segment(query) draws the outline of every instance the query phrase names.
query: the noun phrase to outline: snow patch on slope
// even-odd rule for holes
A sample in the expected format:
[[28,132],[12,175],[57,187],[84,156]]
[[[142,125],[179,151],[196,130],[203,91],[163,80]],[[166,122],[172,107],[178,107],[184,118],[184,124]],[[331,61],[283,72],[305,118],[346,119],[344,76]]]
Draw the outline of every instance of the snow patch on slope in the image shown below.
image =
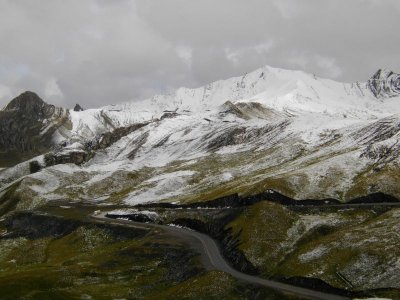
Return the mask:
[[192,171],[178,171],[175,172],[164,174],[154,177],[144,182],[143,183],[144,188],[139,189],[139,190],[132,193],[126,198],[125,203],[131,205],[142,203],[159,201],[165,199],[172,197],[177,196],[182,193],[182,190],[188,188],[188,180],[196,173]]

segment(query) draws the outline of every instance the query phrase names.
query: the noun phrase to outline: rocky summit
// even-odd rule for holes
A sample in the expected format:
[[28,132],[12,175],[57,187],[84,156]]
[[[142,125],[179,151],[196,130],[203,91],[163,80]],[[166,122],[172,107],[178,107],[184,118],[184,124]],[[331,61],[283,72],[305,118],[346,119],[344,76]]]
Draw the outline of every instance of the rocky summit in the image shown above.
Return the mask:
[[62,126],[67,126],[68,120],[67,110],[46,103],[36,94],[32,92],[24,92],[9,103],[0,113],[0,162],[7,164],[7,161],[12,164],[48,151],[54,144],[54,137],[56,130]]
[[32,92],[27,91],[15,98],[5,107],[4,111],[16,111],[20,114],[24,115],[25,117],[29,117],[33,118],[37,120],[42,120],[50,117],[54,113],[55,107],[46,103],[36,94]]

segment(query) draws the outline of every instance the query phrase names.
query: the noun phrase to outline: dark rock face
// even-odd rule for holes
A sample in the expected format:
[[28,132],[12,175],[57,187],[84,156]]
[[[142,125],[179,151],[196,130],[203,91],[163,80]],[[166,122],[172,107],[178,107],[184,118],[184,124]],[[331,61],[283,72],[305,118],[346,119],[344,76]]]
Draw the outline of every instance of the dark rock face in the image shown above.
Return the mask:
[[0,161],[8,162],[12,165],[35,156],[46,152],[53,146],[52,137],[57,128],[67,123],[68,119],[66,111],[44,102],[39,96],[32,92],[24,92],[9,103],[4,110],[0,111]]
[[368,87],[377,98],[384,98],[395,97],[400,95],[400,74],[397,74],[391,71],[381,69],[376,72],[368,82]]
[[85,146],[85,148],[89,151],[95,151],[100,149],[104,149],[110,146],[119,140],[123,137],[149,124],[149,122],[144,122],[146,123],[140,123],[134,124],[130,126],[124,127],[120,127],[110,132],[107,132],[96,137],[92,140],[88,141]]
[[78,104],[76,104],[73,110],[77,112],[82,111],[84,111],[84,109]]
[[216,133],[211,133],[205,136],[205,140],[212,138],[212,140],[208,143],[207,147],[209,151],[215,151],[223,147],[253,142],[262,136],[269,136],[271,141],[280,135],[281,133],[290,123],[289,121],[286,121],[279,123],[265,126],[261,128],[251,129],[244,127],[240,127],[232,128]]
[[160,119],[161,120],[169,118],[174,118],[178,116],[179,116],[179,114],[175,112],[167,112],[163,114]]
[[219,135],[209,142],[208,149],[212,151],[217,150],[223,147],[228,146],[240,144],[244,142],[246,132],[246,128],[242,127],[243,128],[234,128],[226,131]]
[[38,95],[32,92],[27,91],[15,98],[6,106],[4,110],[9,112],[12,111],[17,111],[27,117],[31,116],[39,119],[40,120],[51,117],[50,116],[54,113],[55,109],[54,105],[49,105],[44,102]]
[[39,162],[35,160],[36,161],[31,161],[29,164],[30,172],[31,174],[39,172],[42,168],[42,167],[39,163]]
[[60,164],[72,163],[78,165],[80,165],[92,158],[92,153],[84,151],[70,151],[68,152],[53,153],[51,152],[46,154],[44,158],[45,163],[46,167],[47,167]]

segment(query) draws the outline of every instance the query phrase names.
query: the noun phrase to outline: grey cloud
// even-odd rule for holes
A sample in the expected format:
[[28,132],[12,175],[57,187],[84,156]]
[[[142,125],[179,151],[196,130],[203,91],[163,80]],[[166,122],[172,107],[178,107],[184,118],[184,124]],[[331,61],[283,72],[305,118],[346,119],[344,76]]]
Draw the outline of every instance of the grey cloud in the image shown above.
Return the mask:
[[377,68],[386,67],[400,71],[399,51],[400,41],[396,28],[400,12],[400,6],[397,0],[241,0],[120,0],[116,1],[100,0],[0,0],[0,106],[5,105],[10,98],[25,90],[36,91],[49,102],[70,107],[77,101],[84,107],[94,107],[129,100],[136,100],[183,86],[195,87],[212,81],[242,74],[267,64],[277,67],[300,69],[326,77],[347,81],[366,80]]

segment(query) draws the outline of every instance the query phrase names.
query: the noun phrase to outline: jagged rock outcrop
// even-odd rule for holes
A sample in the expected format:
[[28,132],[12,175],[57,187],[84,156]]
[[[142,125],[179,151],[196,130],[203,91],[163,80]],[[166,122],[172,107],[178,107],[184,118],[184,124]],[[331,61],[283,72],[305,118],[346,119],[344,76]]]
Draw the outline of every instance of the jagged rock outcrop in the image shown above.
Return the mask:
[[46,152],[53,146],[53,135],[60,126],[67,125],[68,121],[68,112],[62,108],[58,108],[43,101],[37,94],[28,91],[23,93],[11,101],[0,113],[0,162],[5,161],[8,165],[12,165],[21,161]]
[[36,94],[30,91],[26,91],[14,99],[5,107],[4,111],[8,112],[13,111],[17,111],[22,114],[28,117],[30,116],[35,117],[42,120],[50,117],[55,111],[55,105],[50,105],[46,103]]
[[74,151],[70,151],[54,153],[53,152],[47,153],[44,157],[45,166],[47,167],[55,165],[62,164],[72,163],[78,165],[80,165],[87,161],[92,157],[93,153],[84,151],[82,150],[78,150]]
[[179,114],[175,112],[166,112],[161,116],[160,120],[166,119],[169,118],[174,118],[178,116],[179,116]]
[[76,104],[73,110],[77,112],[82,111],[84,111],[84,109],[78,104]]
[[387,98],[399,96],[400,92],[400,74],[395,73],[391,71],[383,69],[379,69],[372,77],[367,83],[369,88],[372,92],[377,98]]
[[117,128],[115,130],[108,132],[102,134],[97,136],[93,139],[86,142],[85,144],[85,148],[89,151],[93,151],[101,149],[104,149],[110,146],[119,140],[123,137],[143,127],[148,125],[150,122],[144,122],[146,123],[142,123],[134,124],[130,126]]
[[43,167],[37,160],[34,160],[29,162],[29,171],[31,174],[39,172]]

